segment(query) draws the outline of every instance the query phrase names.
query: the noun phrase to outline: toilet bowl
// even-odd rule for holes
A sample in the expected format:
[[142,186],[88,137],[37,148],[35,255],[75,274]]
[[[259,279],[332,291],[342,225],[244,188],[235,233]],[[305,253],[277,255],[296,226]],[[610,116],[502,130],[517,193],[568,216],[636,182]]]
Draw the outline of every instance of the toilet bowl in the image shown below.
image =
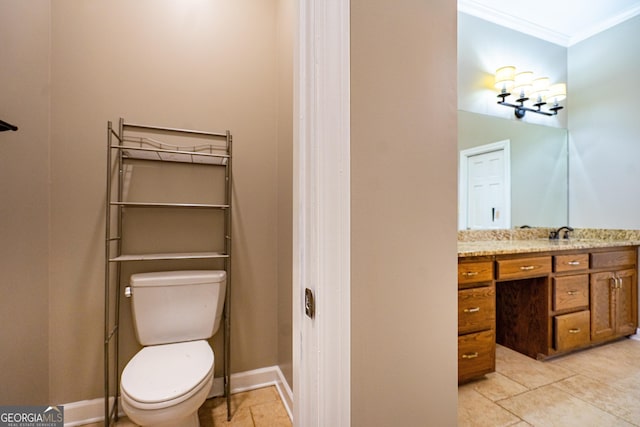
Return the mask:
[[209,394],[213,381],[214,355],[208,343],[202,340],[197,341],[145,347],[127,364],[121,378],[121,400],[122,408],[132,421],[143,426],[199,427],[197,411]]
[[215,355],[206,339],[214,335],[219,326],[225,294],[226,273],[222,271],[180,271],[136,274],[131,277],[132,310],[137,339],[144,347],[126,364],[121,377],[120,388],[122,410],[134,422],[142,426],[169,427],[199,427],[198,410],[209,394],[213,383]]

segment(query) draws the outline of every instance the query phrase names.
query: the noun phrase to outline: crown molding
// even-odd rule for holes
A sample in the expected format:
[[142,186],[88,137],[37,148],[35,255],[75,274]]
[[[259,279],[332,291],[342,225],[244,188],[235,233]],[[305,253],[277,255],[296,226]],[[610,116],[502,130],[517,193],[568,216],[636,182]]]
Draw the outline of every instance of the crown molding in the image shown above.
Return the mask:
[[474,0],[458,0],[458,11],[496,24],[564,47],[568,47],[584,40],[592,36],[615,26],[623,22],[640,14],[640,5],[636,6],[610,18],[602,21],[594,25],[575,35],[564,34],[533,23],[524,19],[481,4]]
[[609,19],[602,21],[595,25],[571,37],[570,38],[569,46],[573,45],[611,28],[619,24],[636,16],[640,15],[640,5],[636,5],[636,6],[624,12],[609,18]]
[[569,47],[570,38],[568,35],[560,33],[538,25],[526,20],[483,5],[471,0],[458,0],[458,11],[464,13],[468,14],[504,27],[527,34],[546,41],[566,47]]

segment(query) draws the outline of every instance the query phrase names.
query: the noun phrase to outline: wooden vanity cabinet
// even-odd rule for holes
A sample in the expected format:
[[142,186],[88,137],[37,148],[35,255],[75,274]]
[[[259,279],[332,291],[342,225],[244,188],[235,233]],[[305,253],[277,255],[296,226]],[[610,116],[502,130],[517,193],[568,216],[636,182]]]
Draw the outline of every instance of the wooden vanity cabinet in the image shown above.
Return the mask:
[[534,358],[542,359],[636,333],[638,319],[637,246],[582,249],[573,251],[554,251],[533,254],[521,253],[468,258],[460,257],[458,263],[458,383],[495,371],[495,342]]
[[551,299],[552,297],[551,313],[552,341],[547,355],[564,352],[589,345],[591,338],[590,332],[589,287],[589,253],[562,254],[553,254],[554,273],[552,279]]
[[591,340],[596,342],[636,333],[637,319],[637,271],[636,266],[637,252],[635,248],[621,250],[595,253],[591,253],[591,266],[593,271],[591,275],[590,284],[591,312]]
[[492,260],[465,260],[459,262],[458,268],[458,383],[495,371],[495,284],[493,278],[494,273]]

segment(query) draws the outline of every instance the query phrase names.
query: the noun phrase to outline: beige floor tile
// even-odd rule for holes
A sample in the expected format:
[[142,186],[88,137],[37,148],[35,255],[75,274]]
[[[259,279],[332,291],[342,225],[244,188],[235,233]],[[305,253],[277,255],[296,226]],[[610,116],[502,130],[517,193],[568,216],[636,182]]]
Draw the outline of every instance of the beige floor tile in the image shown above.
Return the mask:
[[255,427],[292,427],[291,421],[283,405],[280,401],[271,402],[252,406],[250,407]]
[[[285,408],[275,388],[272,386],[231,395],[232,420],[227,422],[227,414],[226,399],[222,397],[208,399],[198,411],[201,427],[217,427],[221,426],[234,427],[291,427],[292,425]],[[116,427],[139,427],[124,417],[123,417],[117,422]],[[82,427],[103,427],[103,423],[92,423]]]
[[627,339],[624,340],[584,350],[550,361],[549,363],[555,366],[560,366],[577,372],[603,382],[615,381],[627,378],[630,372],[638,371],[637,362],[640,358],[640,342]]
[[[231,420],[228,422],[226,413],[217,415],[212,418],[212,427],[219,427],[223,426],[230,427],[255,427],[255,426],[251,412],[251,409],[247,407],[248,408],[242,408],[234,412]],[[204,425],[201,420],[201,427],[209,427]]]
[[567,378],[576,374],[576,372],[560,365],[554,365],[547,362],[539,361],[524,355],[502,346],[498,345],[496,348],[496,371],[501,374],[522,385],[530,389],[534,389]]
[[[279,396],[274,387],[267,387],[258,389],[234,394],[231,397],[231,411],[233,419],[236,413],[244,409],[248,409],[253,406],[271,402],[279,401]],[[226,417],[227,413],[226,399],[223,397],[217,397],[206,401],[201,410],[210,411],[212,419],[221,419]]]
[[638,366],[635,372],[631,373],[626,377],[621,379],[615,380],[610,382],[612,386],[618,389],[623,391],[628,394],[635,397],[636,402],[640,402],[640,361]]
[[640,425],[640,391],[635,393],[629,393],[614,386],[600,382],[582,375],[578,375],[559,382],[555,384],[556,387],[597,407],[621,418],[635,425]]
[[470,387],[490,400],[496,402],[494,401],[505,399],[519,394],[528,391],[528,389],[522,385],[514,381],[499,373],[495,372],[486,375],[485,378],[472,382],[463,387]]
[[458,423],[458,427],[492,427],[511,426],[522,420],[511,413],[480,394],[471,387],[461,387],[458,391],[458,412],[457,417]]
[[618,427],[633,426],[625,421],[563,391],[553,385],[548,385],[499,402],[498,404],[536,427],[556,426],[561,427],[593,427],[614,426]]

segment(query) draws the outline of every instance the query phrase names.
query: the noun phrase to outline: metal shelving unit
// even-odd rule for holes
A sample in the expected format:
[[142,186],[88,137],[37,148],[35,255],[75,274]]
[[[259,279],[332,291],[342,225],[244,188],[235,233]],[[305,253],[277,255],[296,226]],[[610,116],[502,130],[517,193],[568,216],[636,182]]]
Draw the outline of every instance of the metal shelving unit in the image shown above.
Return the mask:
[[[163,261],[168,262],[190,260],[219,260],[223,262],[227,277],[227,287],[224,310],[224,392],[227,402],[227,415],[231,419],[230,396],[230,308],[231,286],[231,203],[232,169],[232,137],[229,131],[218,133],[151,126],[129,123],[121,118],[117,130],[113,128],[112,122],[108,122],[107,139],[106,214],[105,239],[104,361],[105,426],[110,426],[118,419],[119,375],[119,344],[120,296],[124,279],[122,264],[128,262]],[[165,209],[202,210],[222,211],[224,216],[223,246],[222,251],[142,253],[123,253],[123,220],[127,209]],[[224,168],[224,203],[185,203],[134,201],[125,200],[125,165],[132,160],[146,162],[173,162]],[[177,144],[168,144],[161,138],[167,138],[181,142]],[[197,141],[200,145],[191,145]]]

